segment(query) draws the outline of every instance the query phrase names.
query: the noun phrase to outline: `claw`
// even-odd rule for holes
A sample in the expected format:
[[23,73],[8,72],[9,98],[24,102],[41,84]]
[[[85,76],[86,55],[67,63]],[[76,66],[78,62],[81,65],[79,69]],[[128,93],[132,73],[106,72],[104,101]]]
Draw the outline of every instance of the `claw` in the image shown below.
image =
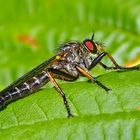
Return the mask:
[[107,88],[104,90],[108,93],[113,90],[108,88]]
[[74,117],[74,114],[73,116],[70,112],[68,115],[68,118],[73,117]]

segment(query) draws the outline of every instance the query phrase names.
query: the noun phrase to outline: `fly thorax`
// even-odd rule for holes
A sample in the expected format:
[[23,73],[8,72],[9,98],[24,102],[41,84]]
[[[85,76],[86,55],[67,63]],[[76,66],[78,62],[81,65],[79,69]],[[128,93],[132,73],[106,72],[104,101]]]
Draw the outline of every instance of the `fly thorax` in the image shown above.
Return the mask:
[[66,59],[68,63],[69,61],[70,63],[74,61],[75,57],[76,56],[72,53],[70,51]]

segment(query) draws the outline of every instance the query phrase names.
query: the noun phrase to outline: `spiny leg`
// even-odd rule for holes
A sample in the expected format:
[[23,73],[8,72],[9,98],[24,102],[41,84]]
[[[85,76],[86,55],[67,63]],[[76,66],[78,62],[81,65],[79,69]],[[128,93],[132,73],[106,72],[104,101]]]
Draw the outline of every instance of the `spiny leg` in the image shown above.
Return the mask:
[[100,64],[101,59],[108,54],[105,52],[103,52],[101,53],[93,60],[88,69],[89,70],[96,66],[99,62]]
[[140,70],[140,66],[128,67],[120,66],[115,60],[112,56],[113,55],[111,55],[107,53],[108,58],[111,60],[115,67],[111,67],[109,68],[108,66],[108,69],[113,69],[126,71],[133,70]]
[[106,70],[120,70],[125,71],[136,70],[140,70],[140,66],[128,67],[121,67],[123,66],[115,67],[110,67],[101,62],[99,64]]
[[98,81],[96,80],[97,79],[92,76],[86,71],[80,67],[78,66],[76,66],[77,70],[89,79],[93,82],[97,83],[96,84],[107,92],[110,90],[112,90],[108,88]]
[[118,70],[118,68],[116,67],[110,67],[101,62],[98,63],[106,70]]
[[52,76],[50,72],[47,72],[48,76],[53,83],[56,89],[61,96],[62,96],[64,104],[68,114],[68,118],[73,116],[71,113],[69,105],[65,95],[55,80]]
[[128,67],[126,67],[120,66],[112,56],[112,55],[108,53],[104,51],[103,46],[102,48],[100,44],[97,45],[98,50],[103,51],[105,53],[106,53],[107,57],[111,60],[114,66],[115,67],[109,67],[104,64],[101,62],[100,63],[101,66],[107,70],[121,70],[125,71],[134,70],[140,70],[140,66]]

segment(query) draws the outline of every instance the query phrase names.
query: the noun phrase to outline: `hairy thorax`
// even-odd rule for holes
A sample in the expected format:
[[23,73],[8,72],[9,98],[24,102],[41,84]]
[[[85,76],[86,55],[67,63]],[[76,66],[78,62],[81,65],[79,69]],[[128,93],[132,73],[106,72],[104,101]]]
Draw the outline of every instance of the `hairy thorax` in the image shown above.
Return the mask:
[[86,70],[87,70],[89,66],[93,59],[93,56],[90,56],[91,52],[90,54],[87,50],[83,50],[82,44],[75,42],[76,43],[72,42],[74,43],[70,43],[64,44],[66,45],[62,47],[56,56],[56,61],[52,62],[50,66],[51,68],[59,70],[69,74],[75,77],[79,77],[79,73],[76,68],[76,65],[78,65],[82,68]]
[[77,43],[72,43],[70,44],[64,44],[66,45],[62,47],[56,56],[56,59],[57,61],[52,62],[51,66],[54,70],[55,69],[65,72],[66,73],[72,74],[70,75],[77,77],[79,76],[79,74],[75,66],[78,64],[82,64],[84,59],[83,58],[83,50],[80,48],[81,44]]

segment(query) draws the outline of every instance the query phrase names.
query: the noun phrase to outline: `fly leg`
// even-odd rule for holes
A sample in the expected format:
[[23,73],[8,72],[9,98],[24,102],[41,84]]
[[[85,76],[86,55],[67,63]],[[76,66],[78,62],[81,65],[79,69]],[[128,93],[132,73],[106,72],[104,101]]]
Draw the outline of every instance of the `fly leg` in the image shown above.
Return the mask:
[[78,77],[74,76],[71,75],[65,72],[61,71],[57,69],[50,68],[47,70],[54,74],[59,76],[59,78],[60,78],[67,81],[73,81],[77,80]]
[[98,50],[103,51],[105,53],[106,53],[107,57],[110,59],[114,66],[115,67],[109,67],[104,64],[101,62],[100,63],[101,66],[107,70],[120,70],[124,71],[135,70],[140,70],[140,66],[128,67],[126,67],[120,66],[112,56],[112,55],[109,54],[109,53],[105,52],[103,48],[99,45],[97,46]]
[[119,68],[115,67],[110,67],[101,62],[98,63],[106,70],[117,70]]
[[63,99],[64,104],[68,114],[68,118],[73,116],[71,113],[70,108],[68,102],[64,93],[59,86],[53,77],[52,78],[51,72],[47,71],[48,76],[53,83],[56,89]]
[[80,67],[78,66],[76,66],[76,69],[85,76],[93,82],[96,83],[96,84],[107,92],[110,90],[112,90],[108,88],[101,83],[97,80],[95,79],[97,78],[95,78],[91,75],[87,72],[89,71],[86,71]]
[[120,67],[113,66],[115,67],[110,67],[101,62],[99,64],[106,70],[120,70],[124,71],[135,70],[140,70],[140,66],[129,67],[125,67],[119,66]]
[[105,52],[103,52],[101,53],[93,60],[88,69],[89,70],[96,66],[99,62],[100,64],[101,59],[108,54]]

